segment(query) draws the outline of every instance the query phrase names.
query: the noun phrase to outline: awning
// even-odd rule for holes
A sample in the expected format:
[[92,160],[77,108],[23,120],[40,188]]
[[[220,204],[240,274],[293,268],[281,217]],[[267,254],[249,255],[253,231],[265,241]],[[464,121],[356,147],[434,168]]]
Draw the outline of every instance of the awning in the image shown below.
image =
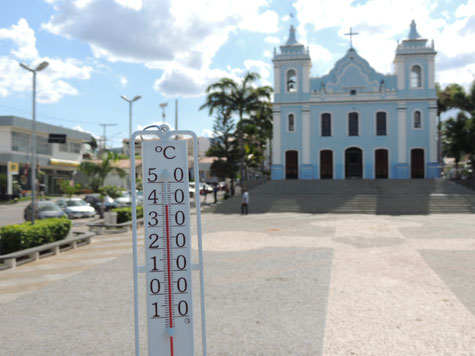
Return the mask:
[[54,166],[79,167],[81,162],[69,160],[64,160],[60,159],[50,158],[50,164]]

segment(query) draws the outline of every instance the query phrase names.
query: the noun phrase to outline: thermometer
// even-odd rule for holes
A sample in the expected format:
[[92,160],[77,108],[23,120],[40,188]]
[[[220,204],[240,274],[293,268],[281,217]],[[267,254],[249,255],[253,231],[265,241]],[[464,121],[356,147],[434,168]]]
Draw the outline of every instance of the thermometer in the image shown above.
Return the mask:
[[194,356],[191,272],[192,268],[190,252],[191,242],[187,145],[186,141],[161,141],[143,141],[142,146],[143,152],[150,152],[143,155],[143,183],[144,191],[145,261],[147,296],[148,345],[149,355]]

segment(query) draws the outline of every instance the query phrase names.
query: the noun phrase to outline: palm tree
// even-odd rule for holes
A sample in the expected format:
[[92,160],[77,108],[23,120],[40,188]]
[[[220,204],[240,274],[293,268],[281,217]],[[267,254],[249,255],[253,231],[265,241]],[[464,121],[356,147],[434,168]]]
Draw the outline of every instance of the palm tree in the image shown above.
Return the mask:
[[253,87],[252,84],[261,77],[259,74],[254,72],[247,72],[240,83],[237,83],[233,80],[229,78],[223,78],[208,87],[206,91],[208,95],[205,102],[199,109],[208,108],[210,115],[219,108],[225,108],[231,112],[236,113],[238,117],[237,128],[237,136],[239,144],[240,158],[240,169],[241,179],[244,178],[245,147],[244,146],[244,127],[243,120],[249,117],[251,113],[259,108],[263,100],[270,101],[270,96],[273,88],[268,87]]
[[104,183],[106,178],[110,173],[115,172],[122,178],[128,174],[121,168],[117,167],[112,164],[119,159],[118,155],[112,152],[105,152],[102,156],[100,162],[92,161],[83,161],[78,169],[91,179],[91,188],[95,191],[101,193],[101,211],[100,213],[102,219],[104,215]]

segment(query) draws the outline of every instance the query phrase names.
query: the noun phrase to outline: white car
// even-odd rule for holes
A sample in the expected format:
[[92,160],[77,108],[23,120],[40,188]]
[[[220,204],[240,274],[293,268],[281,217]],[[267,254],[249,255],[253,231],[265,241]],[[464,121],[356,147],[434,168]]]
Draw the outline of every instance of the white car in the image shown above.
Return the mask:
[[118,197],[113,200],[117,203],[118,207],[126,207],[131,205],[131,195],[129,192],[125,192],[125,191],[120,194],[122,195]]
[[[125,191],[123,192],[122,192],[120,197],[116,198],[115,201],[119,207],[126,207],[131,206],[132,199],[132,195],[129,191]],[[136,192],[136,204],[139,205],[143,204],[143,192],[137,191]]]
[[60,206],[70,219],[77,218],[92,217],[96,214],[95,209],[82,199],[76,198],[72,198],[70,199],[61,199],[55,202]]

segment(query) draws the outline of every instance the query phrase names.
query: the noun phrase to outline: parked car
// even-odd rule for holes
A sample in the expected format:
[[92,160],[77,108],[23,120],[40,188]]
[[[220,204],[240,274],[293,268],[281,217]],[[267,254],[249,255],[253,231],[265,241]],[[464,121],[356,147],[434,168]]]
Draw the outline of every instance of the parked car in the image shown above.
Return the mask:
[[214,192],[213,186],[210,185],[205,183],[200,183],[200,194],[204,195],[205,193],[205,192],[209,194]]
[[[96,212],[100,213],[101,207],[101,201],[100,194],[89,194],[83,199],[92,206],[96,211]],[[111,198],[109,196],[105,196],[104,199],[104,207],[105,211],[109,211],[110,210],[118,207],[116,202]]]
[[190,198],[193,198],[195,194],[195,184],[194,182],[190,182],[189,185],[189,194]]
[[117,203],[118,207],[124,207],[131,206],[131,200],[132,202],[131,195],[129,192],[123,191],[119,197],[114,199],[115,202]]
[[89,204],[83,200],[78,198],[73,198],[69,199],[62,199],[55,201],[66,213],[70,219],[77,218],[89,217],[93,217],[96,213],[95,209]]
[[[35,219],[39,219],[56,218],[67,217],[67,214],[54,202],[45,200],[43,201],[37,201],[37,214]],[[30,203],[24,210],[24,218],[27,222],[32,220],[32,204]]]
[[[124,207],[131,206],[132,198],[131,192],[127,191],[121,192],[121,196],[113,200],[117,203],[118,207]],[[136,204],[139,205],[143,204],[143,192],[137,191],[136,192]]]

